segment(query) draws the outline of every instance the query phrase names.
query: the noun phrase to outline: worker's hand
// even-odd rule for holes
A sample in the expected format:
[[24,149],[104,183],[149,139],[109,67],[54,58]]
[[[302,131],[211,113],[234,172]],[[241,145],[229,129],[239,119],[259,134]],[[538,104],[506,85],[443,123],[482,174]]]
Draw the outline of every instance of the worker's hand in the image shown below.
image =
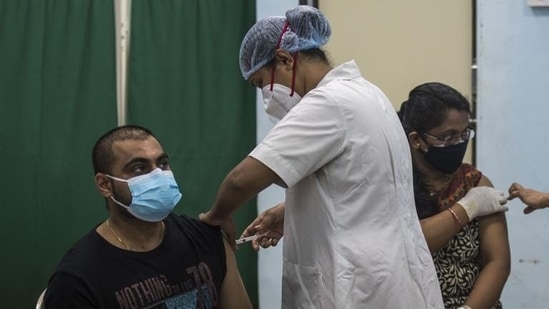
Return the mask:
[[281,203],[262,212],[258,216],[244,231],[240,237],[246,237],[254,235],[260,235],[262,236],[252,241],[252,246],[255,251],[258,251],[260,246],[266,248],[277,245],[283,234],[284,216],[285,204]]
[[470,221],[479,216],[485,216],[493,213],[506,211],[509,209],[505,206],[507,200],[503,192],[495,190],[493,187],[481,186],[479,187],[475,187],[469,190],[465,196],[456,203],[463,207]]
[[236,248],[235,238],[236,232],[236,228],[232,216],[226,217],[225,219],[221,219],[213,218],[210,211],[199,214],[199,219],[203,222],[209,225],[214,226],[219,226],[225,234],[227,238],[227,241],[233,250],[237,249]]
[[508,190],[509,194],[508,199],[511,200],[517,197],[525,204],[528,206],[523,210],[524,214],[528,214],[538,209],[549,207],[549,194],[530,189],[524,187],[518,183],[513,183]]

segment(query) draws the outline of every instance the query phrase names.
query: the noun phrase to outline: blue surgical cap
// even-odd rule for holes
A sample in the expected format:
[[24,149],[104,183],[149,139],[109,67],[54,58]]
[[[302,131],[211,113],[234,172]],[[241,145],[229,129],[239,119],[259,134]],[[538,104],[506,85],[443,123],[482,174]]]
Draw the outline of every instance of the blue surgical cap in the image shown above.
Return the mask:
[[[303,50],[317,48],[326,44],[329,38],[331,31],[329,23],[325,16],[317,9],[313,7],[305,5],[301,5],[286,12],[285,17],[281,16],[274,16],[261,19],[249,29],[241,44],[239,55],[240,69],[245,80],[248,80],[250,76],[256,72],[274,58],[277,44],[280,38],[280,44],[279,48],[292,53]],[[281,33],[287,20],[289,26],[285,33]]]

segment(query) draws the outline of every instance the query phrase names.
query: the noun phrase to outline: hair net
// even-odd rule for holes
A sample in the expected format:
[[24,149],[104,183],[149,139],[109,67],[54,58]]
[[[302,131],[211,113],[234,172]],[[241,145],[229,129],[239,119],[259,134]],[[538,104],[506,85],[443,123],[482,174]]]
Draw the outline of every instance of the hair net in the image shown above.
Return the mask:
[[[243,76],[246,80],[254,73],[274,58],[278,41],[280,40],[280,44],[279,48],[292,53],[302,50],[317,48],[326,44],[329,38],[331,31],[329,23],[325,16],[316,8],[306,5],[301,5],[286,12],[286,17],[280,16],[267,17],[259,20],[249,30],[245,36],[241,44],[239,55],[240,68]],[[286,31],[282,33],[286,20],[289,26]]]

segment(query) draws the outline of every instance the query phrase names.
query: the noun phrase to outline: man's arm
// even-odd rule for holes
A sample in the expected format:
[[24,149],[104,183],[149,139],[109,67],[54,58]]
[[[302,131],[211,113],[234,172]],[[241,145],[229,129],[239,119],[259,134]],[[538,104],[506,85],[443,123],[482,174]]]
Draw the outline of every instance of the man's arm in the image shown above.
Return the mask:
[[225,249],[226,259],[226,272],[224,280],[222,284],[220,293],[219,294],[219,309],[243,309],[252,308],[252,305],[250,301],[239,272],[235,256],[233,251],[226,240],[223,240]]

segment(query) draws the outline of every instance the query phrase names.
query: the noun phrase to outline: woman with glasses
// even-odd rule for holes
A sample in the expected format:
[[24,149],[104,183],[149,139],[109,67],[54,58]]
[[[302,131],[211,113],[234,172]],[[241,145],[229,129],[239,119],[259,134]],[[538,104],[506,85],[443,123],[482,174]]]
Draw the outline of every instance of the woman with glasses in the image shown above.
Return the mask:
[[399,116],[407,135],[411,150],[413,165],[415,202],[422,229],[433,257],[443,297],[445,308],[454,308],[491,309],[502,308],[499,298],[510,271],[510,252],[503,203],[503,194],[495,191],[489,179],[473,166],[462,162],[470,139],[474,137],[475,132],[470,126],[471,113],[469,103],[464,96],[450,86],[440,83],[428,83],[417,86],[410,92],[408,100],[402,104]]

